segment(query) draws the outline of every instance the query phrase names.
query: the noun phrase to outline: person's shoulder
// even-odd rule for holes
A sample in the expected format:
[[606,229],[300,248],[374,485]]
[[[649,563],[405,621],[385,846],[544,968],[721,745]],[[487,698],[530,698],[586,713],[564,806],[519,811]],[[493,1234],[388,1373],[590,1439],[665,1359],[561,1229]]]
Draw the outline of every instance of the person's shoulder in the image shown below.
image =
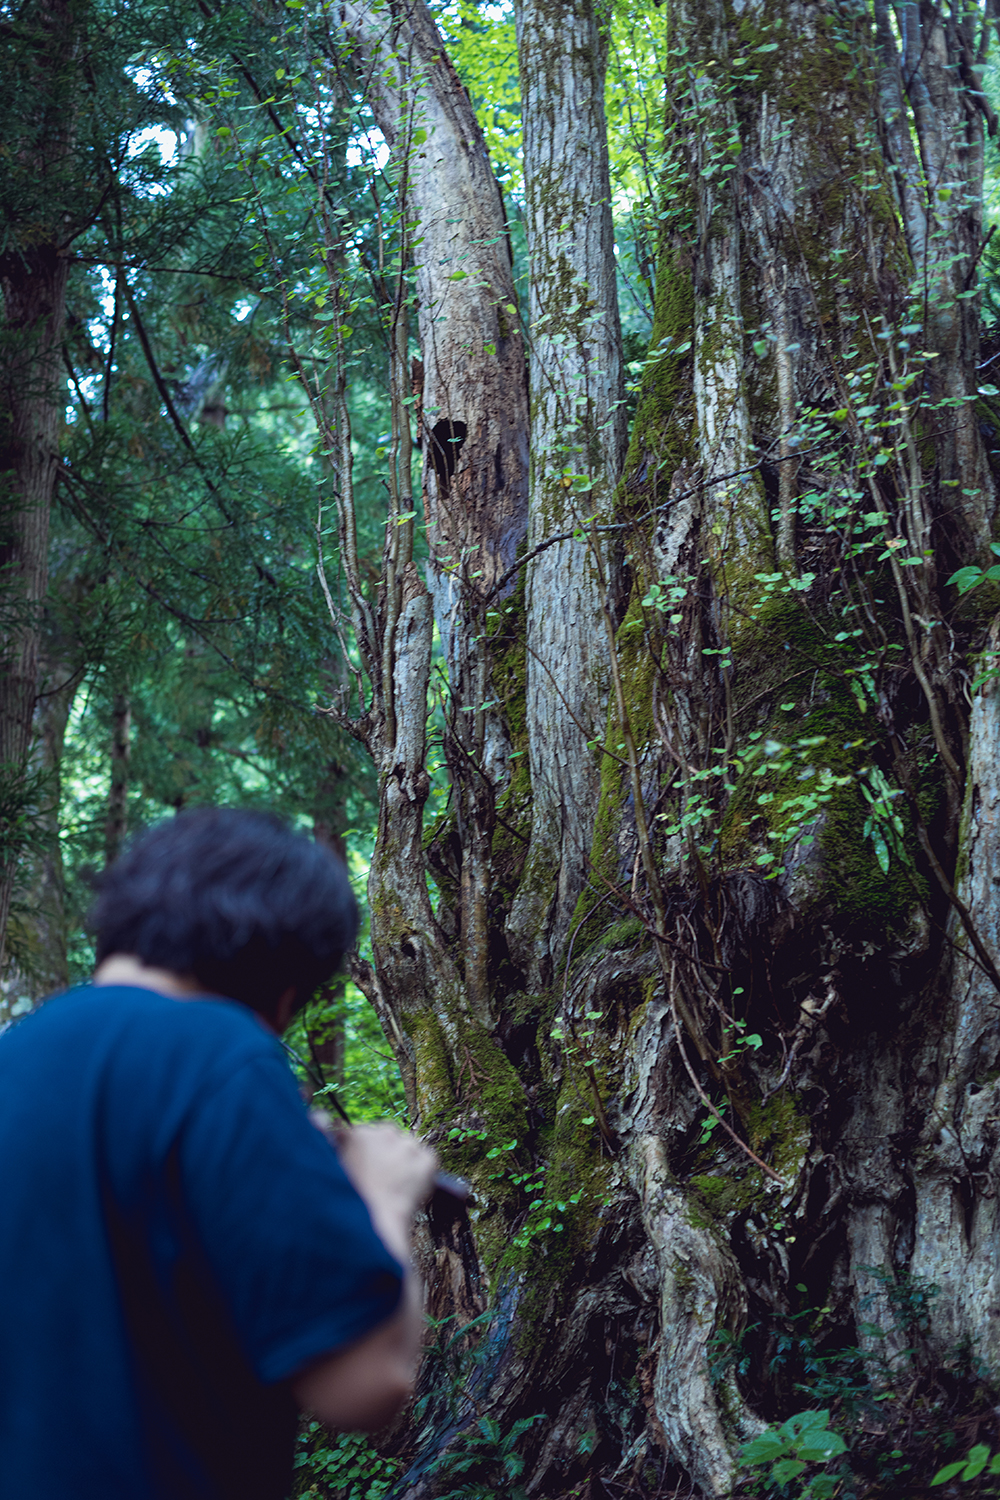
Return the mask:
[[135,986],[109,984],[88,986],[97,1007],[134,1019],[136,1023],[150,1026],[169,1034],[187,1038],[199,1036],[225,1039],[265,1055],[273,1053],[277,1046],[276,1038],[260,1017],[243,1003],[206,993],[182,997],[167,995],[159,991]]
[[150,1048],[152,1056],[160,1048],[171,1050],[176,1046],[205,1051],[214,1057],[221,1049],[248,1057],[273,1055],[278,1043],[259,1016],[241,1003],[207,995],[180,999],[146,987],[118,984],[84,984],[54,995],[8,1030],[3,1039],[69,1039],[73,1034],[102,1037],[107,1041],[116,1036]]

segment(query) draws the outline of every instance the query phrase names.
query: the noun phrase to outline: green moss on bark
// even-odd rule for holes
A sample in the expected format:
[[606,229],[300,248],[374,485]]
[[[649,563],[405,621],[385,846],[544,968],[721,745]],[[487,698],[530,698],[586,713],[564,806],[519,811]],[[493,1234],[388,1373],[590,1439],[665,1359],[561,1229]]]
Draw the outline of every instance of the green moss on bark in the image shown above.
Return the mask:
[[[656,305],[650,342],[651,360],[644,373],[624,471],[628,491],[630,476],[641,470],[647,483],[645,470],[651,462],[670,473],[693,455],[694,406],[691,391],[695,304],[690,253],[685,248],[665,238],[658,260]],[[690,348],[682,354],[672,352],[687,344]]]
[[[754,863],[760,850],[814,838],[818,857],[804,859],[810,874],[796,893],[800,909],[823,905],[881,935],[899,928],[925,888],[914,868],[919,858],[917,838],[904,814],[906,864],[893,852],[887,874],[879,866],[872,841],[861,834],[870,808],[861,790],[860,773],[871,763],[882,733],[871,709],[863,713],[846,674],[824,669],[831,643],[797,597],[779,594],[760,611],[752,631],[746,635],[737,665],[736,706],[742,741],[755,725],[762,744],[781,746],[770,758],[775,768],[759,773],[767,758],[754,758],[740,775],[720,826],[720,855],[725,866],[739,867]],[[813,815],[804,815],[794,800],[817,784],[823,770],[840,781],[829,788],[829,798]],[[936,773],[928,773],[920,789],[923,806],[930,813],[936,793]],[[800,856],[811,846],[799,843]]]

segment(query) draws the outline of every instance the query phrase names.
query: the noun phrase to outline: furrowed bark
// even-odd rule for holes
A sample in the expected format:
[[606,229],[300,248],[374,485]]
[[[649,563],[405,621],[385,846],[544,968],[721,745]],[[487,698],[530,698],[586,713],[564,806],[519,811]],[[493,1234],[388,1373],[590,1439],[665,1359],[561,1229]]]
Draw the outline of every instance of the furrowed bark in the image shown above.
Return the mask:
[[[29,747],[38,676],[40,612],[46,589],[49,515],[56,473],[61,376],[60,349],[65,306],[67,262],[52,244],[18,255],[8,255],[0,266],[4,298],[2,392],[5,416],[0,433],[0,479],[4,511],[0,563],[4,569],[5,606],[11,624],[5,629],[0,664],[0,767],[12,788],[23,774]],[[0,873],[0,956],[2,951],[16,867],[9,857]]]
[[[523,107],[526,222],[530,268],[532,464],[528,549],[587,520],[607,521],[625,447],[622,362],[603,95],[608,41],[595,6],[585,0],[569,6],[530,2],[515,7]],[[507,929],[511,948],[533,985],[550,982],[568,937],[571,917],[584,881],[599,783],[597,760],[587,743],[602,736],[609,686],[600,570],[583,533],[548,549],[529,563],[527,577],[527,720],[532,799],[531,846]]]
[[[941,1288],[933,1306],[933,1335],[939,1354],[974,1339],[977,1355],[991,1370],[1000,1369],[1000,1286],[996,1280],[1000,1225],[995,1196],[988,1189],[1000,1164],[997,1113],[1000,1091],[995,1075],[1000,1053],[1000,996],[995,983],[976,960],[967,934],[953,914],[949,925],[953,948],[942,985],[946,1020],[925,1060],[926,1076],[935,1085],[924,1118],[915,1164],[915,1224],[912,1272]],[[969,759],[959,867],[959,895],[968,908],[980,939],[994,959],[1000,955],[1000,925],[995,894],[995,873],[1000,855],[1000,788],[997,770],[1000,747],[1000,705],[996,681],[988,681],[974,697],[969,728]],[[994,620],[988,644],[995,649],[998,626]]]

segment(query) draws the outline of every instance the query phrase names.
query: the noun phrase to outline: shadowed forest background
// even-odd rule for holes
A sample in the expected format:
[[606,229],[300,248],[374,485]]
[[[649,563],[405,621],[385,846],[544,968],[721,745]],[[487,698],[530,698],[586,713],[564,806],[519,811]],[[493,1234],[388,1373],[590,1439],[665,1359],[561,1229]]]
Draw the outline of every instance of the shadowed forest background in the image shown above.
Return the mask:
[[1000,1482],[1000,539],[1000,305],[998,0],[640,0],[637,4],[267,0],[0,0],[0,634],[0,1020],[9,1023],[92,966],[85,920],[93,877],[137,828],[199,802],[273,808],[345,856],[368,920],[348,977],[315,998],[289,1035],[305,1087],[337,1095],[356,1117],[405,1117],[475,1189],[470,1211],[420,1227],[429,1334],[415,1404],[375,1441],[302,1426],[296,1493],[322,1500],[989,1495]]

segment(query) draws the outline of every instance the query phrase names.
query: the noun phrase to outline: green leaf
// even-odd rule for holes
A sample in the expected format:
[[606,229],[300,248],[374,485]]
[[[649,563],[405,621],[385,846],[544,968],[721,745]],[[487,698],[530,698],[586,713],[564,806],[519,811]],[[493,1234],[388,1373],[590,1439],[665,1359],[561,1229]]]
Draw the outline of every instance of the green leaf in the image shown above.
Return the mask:
[[818,1409],[805,1411],[794,1415],[787,1420],[780,1429],[781,1433],[786,1433],[790,1436],[796,1436],[816,1428],[824,1429],[828,1426],[830,1415],[830,1409]]
[[745,1466],[768,1462],[780,1457],[786,1452],[785,1443],[774,1430],[769,1429],[743,1446],[741,1453],[741,1459]]
[[961,1470],[965,1467],[965,1459],[949,1464],[941,1468],[930,1481],[932,1487],[945,1483],[957,1476]]
[[796,1477],[804,1471],[806,1465],[801,1461],[796,1459],[784,1458],[776,1461],[772,1469],[772,1478],[779,1483],[786,1483]]
[[839,1434],[824,1431],[812,1434],[796,1447],[797,1454],[803,1459],[809,1461],[824,1462],[846,1450],[846,1444]]
[[960,594],[965,594],[978,584],[983,576],[983,570],[975,566],[970,565],[959,569],[947,580],[947,586],[956,585]]
[[768,345],[766,341],[762,340],[756,340],[752,345],[754,352],[759,358],[763,358],[768,352]]
[[885,840],[881,833],[876,830],[871,835],[874,852],[878,863],[884,875],[888,875],[890,860],[889,851]]
[[978,1443],[969,1452],[965,1468],[962,1475],[962,1480],[969,1480],[975,1478],[982,1472],[990,1458],[990,1451],[988,1447]]

